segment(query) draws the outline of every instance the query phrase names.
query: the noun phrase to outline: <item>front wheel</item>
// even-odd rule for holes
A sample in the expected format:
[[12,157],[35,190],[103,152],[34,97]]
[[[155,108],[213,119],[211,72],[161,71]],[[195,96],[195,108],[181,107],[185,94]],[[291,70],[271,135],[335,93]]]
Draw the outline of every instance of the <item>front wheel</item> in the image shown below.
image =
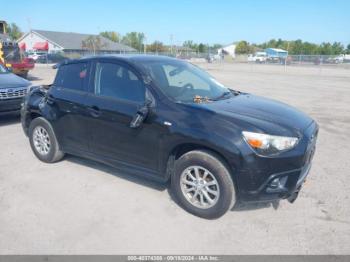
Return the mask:
[[31,147],[33,151],[37,158],[44,162],[49,163],[57,162],[63,158],[64,154],[60,149],[55,135],[53,129],[48,121],[41,117],[33,119],[29,127],[29,138]]
[[207,151],[198,150],[194,151],[191,151],[185,154],[178,159],[175,164],[175,171],[172,177],[171,182],[172,190],[176,198],[182,207],[189,212],[197,216],[209,219],[213,219],[218,218],[225,214],[228,210],[232,208],[236,201],[236,197],[234,185],[229,171],[221,159],[216,155]]

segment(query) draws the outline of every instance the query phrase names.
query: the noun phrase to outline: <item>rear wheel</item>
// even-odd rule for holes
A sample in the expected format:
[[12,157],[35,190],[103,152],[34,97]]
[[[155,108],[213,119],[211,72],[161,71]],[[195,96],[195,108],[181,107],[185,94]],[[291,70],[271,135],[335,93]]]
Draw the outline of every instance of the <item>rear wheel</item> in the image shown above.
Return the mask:
[[189,212],[193,214],[204,218],[211,219],[217,218],[223,215],[231,208],[232,208],[236,201],[234,185],[229,171],[221,159],[213,153],[206,151],[197,150],[186,153],[177,160],[175,164],[175,171],[172,177],[171,185],[175,196],[182,207]]
[[29,138],[31,147],[33,151],[37,158],[44,162],[49,163],[57,162],[63,158],[64,154],[60,149],[59,151],[59,146],[56,137],[52,128],[48,121],[41,117],[39,117],[34,119],[31,123],[29,127]]

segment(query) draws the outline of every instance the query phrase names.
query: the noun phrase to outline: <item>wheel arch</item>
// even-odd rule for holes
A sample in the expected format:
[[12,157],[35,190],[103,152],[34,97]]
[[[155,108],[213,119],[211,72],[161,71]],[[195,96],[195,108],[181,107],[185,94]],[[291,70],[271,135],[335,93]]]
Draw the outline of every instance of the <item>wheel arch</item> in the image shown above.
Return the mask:
[[177,145],[171,150],[167,160],[166,169],[167,181],[170,179],[172,174],[173,174],[174,170],[175,161],[183,155],[191,151],[198,150],[204,151],[215,156],[216,157],[223,163],[228,170],[236,188],[236,184],[235,169],[236,169],[234,165],[232,165],[232,160],[231,162],[225,157],[223,153],[218,150],[214,148],[209,146],[196,143],[182,143]]

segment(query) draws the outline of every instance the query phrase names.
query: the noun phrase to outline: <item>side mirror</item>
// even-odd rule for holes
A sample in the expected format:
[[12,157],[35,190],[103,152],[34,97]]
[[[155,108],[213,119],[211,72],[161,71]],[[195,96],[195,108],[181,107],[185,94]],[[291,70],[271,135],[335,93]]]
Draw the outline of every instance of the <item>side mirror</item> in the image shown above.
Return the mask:
[[143,106],[138,110],[130,123],[130,128],[135,128],[133,129],[139,128],[149,114],[150,114],[151,108],[155,107],[155,99],[151,92],[147,89],[145,91],[145,102]]
[[141,126],[141,125],[144,121],[149,113],[149,105],[150,105],[149,101],[146,101],[146,102],[137,112],[130,123],[130,128],[134,128],[135,129]]

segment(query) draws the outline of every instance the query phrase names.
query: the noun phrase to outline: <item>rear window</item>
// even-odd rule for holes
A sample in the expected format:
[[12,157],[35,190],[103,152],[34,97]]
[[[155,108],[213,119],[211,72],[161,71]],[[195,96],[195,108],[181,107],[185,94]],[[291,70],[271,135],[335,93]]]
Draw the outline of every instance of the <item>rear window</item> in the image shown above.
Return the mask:
[[73,64],[61,65],[56,76],[55,83],[55,85],[60,87],[74,90],[83,91],[84,89],[84,79],[86,78],[87,74],[87,63],[75,63]]

